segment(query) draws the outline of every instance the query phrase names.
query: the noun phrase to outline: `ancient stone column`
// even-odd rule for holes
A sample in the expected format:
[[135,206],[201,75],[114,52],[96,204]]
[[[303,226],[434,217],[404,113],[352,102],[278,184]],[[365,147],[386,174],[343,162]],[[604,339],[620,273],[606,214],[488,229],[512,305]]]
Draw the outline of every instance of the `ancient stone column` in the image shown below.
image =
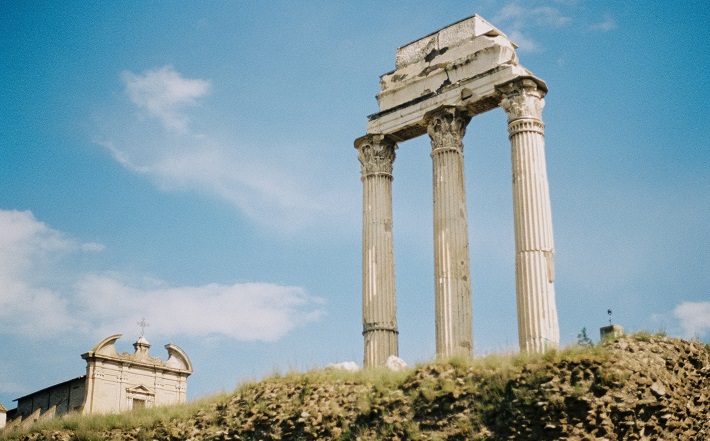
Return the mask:
[[541,118],[545,92],[532,79],[523,79],[511,83],[500,89],[503,95],[500,105],[507,113],[512,156],[513,192],[516,259],[516,281],[519,341],[521,351],[532,352],[541,352],[559,345],[559,331],[554,288],[554,248],[550,200],[545,158],[544,125]]
[[463,147],[462,141],[470,117],[454,108],[444,108],[429,116],[427,131],[431,139],[433,167],[435,298],[436,328],[436,349],[438,357],[448,357],[454,355],[472,356],[473,339],[472,330],[472,308],[467,219],[464,176]]
[[362,294],[364,350],[364,367],[383,366],[390,355],[398,355],[398,334],[396,318],[396,302],[394,256],[392,225],[392,169],[395,158],[396,143],[383,135],[368,135],[355,141],[355,145],[359,152],[358,158],[362,165],[363,201],[362,270]]

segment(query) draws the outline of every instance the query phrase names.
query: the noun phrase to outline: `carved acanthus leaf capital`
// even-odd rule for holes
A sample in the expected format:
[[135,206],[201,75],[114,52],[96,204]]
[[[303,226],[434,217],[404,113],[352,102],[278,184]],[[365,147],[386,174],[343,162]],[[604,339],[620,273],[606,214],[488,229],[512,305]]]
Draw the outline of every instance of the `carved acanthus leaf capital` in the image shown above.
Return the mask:
[[427,132],[430,137],[433,152],[439,149],[455,149],[461,152],[463,151],[463,138],[466,132],[466,128],[471,118],[464,112],[456,108],[451,107],[442,109],[431,115],[427,127]]
[[391,176],[394,162],[396,156],[395,151],[397,148],[397,144],[385,135],[368,135],[356,141],[356,146],[358,149],[358,158],[362,166],[361,169],[362,176],[374,174],[386,174]]
[[503,97],[500,102],[500,106],[506,111],[509,122],[522,118],[532,118],[542,120],[542,111],[545,103],[544,98],[544,91],[540,90],[536,83],[528,79],[511,83],[502,88]]

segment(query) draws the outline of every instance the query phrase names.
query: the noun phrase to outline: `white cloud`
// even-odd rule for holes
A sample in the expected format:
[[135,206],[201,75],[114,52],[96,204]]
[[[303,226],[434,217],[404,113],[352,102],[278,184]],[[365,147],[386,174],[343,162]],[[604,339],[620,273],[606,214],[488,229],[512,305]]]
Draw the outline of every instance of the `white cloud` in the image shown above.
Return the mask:
[[2,227],[0,237],[0,266],[15,273],[20,273],[27,270],[31,263],[32,258],[47,255],[65,250],[71,247],[71,242],[59,233],[49,228],[43,223],[36,220],[32,213],[28,211],[6,210],[0,210],[0,223]]
[[617,24],[615,20],[612,16],[607,14],[602,21],[594,24],[589,27],[594,30],[606,32],[617,28]]
[[162,190],[195,192],[225,201],[251,220],[280,233],[299,231],[328,219],[331,223],[338,218],[348,223],[356,212],[350,213],[351,208],[357,205],[358,195],[343,195],[333,186],[322,186],[323,170],[314,160],[318,156],[290,146],[268,147],[247,144],[232,140],[219,140],[204,134],[209,129],[188,127],[186,117],[179,111],[182,104],[193,104],[209,87],[209,82],[193,79],[187,80],[168,66],[139,75],[123,72],[126,91],[134,105],[158,118],[164,127],[180,130],[164,130],[149,121],[134,121],[120,115],[111,118],[110,128],[94,141],[108,150],[116,161],[126,168],[150,179]]
[[517,31],[526,27],[548,27],[557,28],[569,25],[573,20],[561,12],[558,8],[548,6],[526,7],[513,3],[503,7],[494,19],[495,23],[503,22]]
[[153,328],[163,335],[179,334],[197,336],[219,334],[241,341],[274,341],[284,336],[298,326],[317,320],[322,316],[321,301],[308,295],[303,288],[265,283],[247,283],[230,285],[212,284],[194,287],[140,287],[132,286],[114,275],[85,275],[77,284],[78,299],[98,324],[98,334],[109,334],[121,329],[131,329],[140,317],[147,317]]
[[680,321],[680,325],[686,337],[703,336],[710,334],[710,301],[698,302],[689,302],[685,301],[676,306],[672,314]]
[[[50,338],[58,333],[79,332],[99,337],[135,328],[135,321],[142,317],[148,318],[160,335],[181,335],[200,336],[218,334],[241,341],[275,341],[299,326],[318,320],[323,314],[322,300],[308,295],[303,288],[266,283],[250,283],[229,285],[211,284],[200,286],[172,286],[161,280],[144,278],[137,282],[129,282],[119,273],[85,274],[75,268],[67,267],[67,253],[84,251],[95,252],[104,249],[99,243],[80,244],[35,219],[32,213],[0,210],[0,291],[0,334],[12,334],[35,338]],[[67,287],[60,282],[64,278],[74,280]],[[63,272],[62,278],[54,276],[56,272]]]
[[571,17],[562,13],[559,8],[545,5],[539,6],[522,5],[515,3],[510,3],[503,7],[494,18],[492,22],[502,29],[505,29],[511,40],[519,46],[520,50],[530,52],[541,51],[541,46],[535,40],[528,35],[530,29],[541,28],[557,28],[568,26],[572,21]]
[[92,252],[100,252],[105,250],[105,245],[99,243],[95,243],[91,242],[93,243],[87,243],[81,244],[81,248],[83,251]]
[[51,265],[53,260],[75,248],[76,244],[36,219],[30,211],[0,210],[0,287],[0,332],[38,335],[70,329],[73,324],[68,312],[67,303],[57,290],[41,285],[48,277],[43,271]]
[[227,146],[213,143],[201,136],[186,135],[177,140],[169,137],[164,139],[142,140],[137,138],[96,141],[110,151],[115,160],[131,171],[149,177],[162,191],[181,191],[194,192],[223,200],[253,221],[274,231],[285,233],[301,230],[316,223],[321,219],[338,220],[346,216],[338,216],[356,203],[354,194],[351,201],[330,188],[317,185],[319,175],[313,171],[313,164],[302,164],[303,159],[297,159],[289,166],[279,163],[286,161],[287,156],[275,159],[271,156],[252,153],[256,148]]
[[124,71],[121,76],[126,88],[126,92],[134,105],[145,111],[151,116],[159,119],[166,129],[184,132],[188,129],[189,118],[182,111],[187,106],[193,106],[197,104],[197,99],[207,94],[211,88],[211,83],[205,80],[184,78],[170,66],[165,66],[154,70],[149,70],[142,74],[135,74],[129,71]]
[[540,45],[530,38],[527,37],[518,31],[515,30],[509,33],[510,39],[518,46],[520,50],[530,52],[535,52],[540,51]]

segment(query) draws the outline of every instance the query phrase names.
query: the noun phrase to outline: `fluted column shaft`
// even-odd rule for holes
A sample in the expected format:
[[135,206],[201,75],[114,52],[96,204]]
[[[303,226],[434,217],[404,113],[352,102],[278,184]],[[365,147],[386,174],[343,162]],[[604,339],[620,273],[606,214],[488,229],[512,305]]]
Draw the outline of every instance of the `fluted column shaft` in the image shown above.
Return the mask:
[[394,256],[392,225],[392,168],[395,157],[396,144],[383,135],[369,135],[357,140],[358,158],[362,165],[361,169],[363,189],[362,276],[362,295],[364,350],[364,367],[383,366],[390,355],[398,355],[398,334],[396,318],[396,302]]
[[554,288],[554,246],[550,200],[545,158],[544,126],[541,115],[544,104],[544,93],[533,80],[526,79],[509,84],[502,89],[503,95],[500,105],[507,112],[509,136],[511,142],[516,263],[516,281],[519,341],[521,351],[532,352],[542,352],[559,344],[559,331]]
[[470,117],[452,108],[445,108],[430,117],[427,130],[431,140],[433,166],[434,234],[435,296],[436,330],[436,349],[438,357],[448,357],[454,355],[472,356],[473,343],[471,285],[468,242],[468,233],[463,160],[463,139]]

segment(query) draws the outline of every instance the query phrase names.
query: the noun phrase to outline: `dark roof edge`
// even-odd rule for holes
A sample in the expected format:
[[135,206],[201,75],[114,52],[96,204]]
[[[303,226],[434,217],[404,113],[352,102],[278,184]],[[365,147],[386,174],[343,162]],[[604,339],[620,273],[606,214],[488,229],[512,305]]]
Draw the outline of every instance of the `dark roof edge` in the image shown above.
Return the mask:
[[12,401],[17,401],[48,390],[62,385],[77,381],[77,380],[81,380],[86,378],[86,375],[84,375],[62,382],[56,384],[39,390],[18,398],[17,398]]

